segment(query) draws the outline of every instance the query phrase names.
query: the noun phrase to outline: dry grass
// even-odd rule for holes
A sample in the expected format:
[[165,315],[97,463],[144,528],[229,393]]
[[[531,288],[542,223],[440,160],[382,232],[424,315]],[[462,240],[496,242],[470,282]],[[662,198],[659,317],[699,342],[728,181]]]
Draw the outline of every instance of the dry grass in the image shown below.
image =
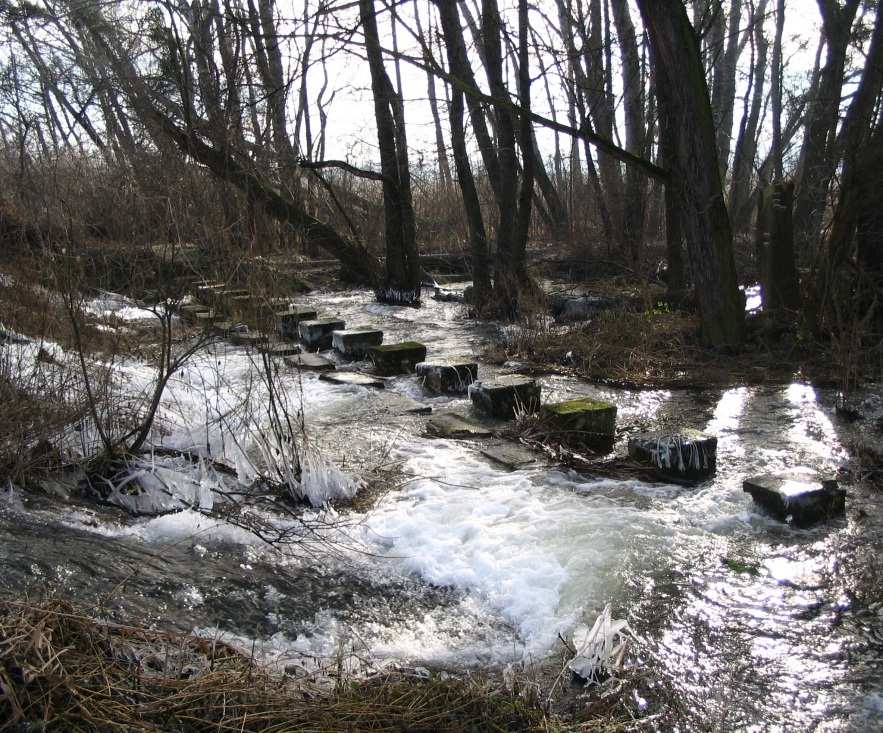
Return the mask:
[[97,622],[62,601],[35,603],[0,602],[0,722],[0,731],[212,731],[274,731],[543,731],[553,729],[541,711],[514,697],[475,680],[418,678],[389,674],[361,681],[339,680],[332,691],[267,670],[236,649],[216,641],[127,626]]
[[736,384],[788,383],[798,377],[830,385],[837,381],[837,365],[823,345],[806,343],[793,333],[778,331],[762,320],[750,324],[745,348],[737,353],[724,353],[702,346],[698,339],[698,315],[651,306],[645,310],[612,309],[602,312],[591,321],[571,327],[535,327],[522,329],[490,349],[485,358],[501,362],[507,360],[526,362],[528,371],[541,372],[546,371],[571,373],[578,377],[601,383],[635,389],[656,388],[666,389],[715,387]]

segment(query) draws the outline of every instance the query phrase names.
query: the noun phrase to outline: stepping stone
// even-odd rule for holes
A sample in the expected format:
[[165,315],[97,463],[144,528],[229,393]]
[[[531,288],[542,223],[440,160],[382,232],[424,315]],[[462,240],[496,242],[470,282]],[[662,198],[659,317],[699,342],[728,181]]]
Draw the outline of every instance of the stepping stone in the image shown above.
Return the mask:
[[180,306],[179,310],[181,318],[187,321],[195,321],[199,313],[207,312],[211,309],[204,305],[196,303],[191,303]]
[[433,410],[431,406],[420,402],[404,395],[387,391],[383,395],[380,401],[380,409],[394,414],[407,414],[426,415],[431,414]]
[[294,306],[281,310],[276,310],[275,315],[277,329],[283,337],[293,339],[299,339],[298,324],[302,321],[313,320],[317,318],[317,312],[313,309],[298,307]]
[[452,412],[435,413],[427,422],[425,434],[429,437],[459,439],[478,439],[491,437],[493,433],[491,429],[465,416]]
[[307,347],[312,350],[323,350],[331,347],[333,331],[345,329],[345,322],[337,319],[313,319],[300,321],[298,325],[298,332],[301,339]]
[[743,480],[743,490],[751,495],[754,501],[765,509],[774,517],[780,521],[792,523],[797,526],[804,526],[844,513],[846,491],[839,488],[836,480],[814,480],[806,476],[782,477],[767,474]]
[[628,440],[628,455],[635,460],[654,469],[661,477],[677,481],[694,482],[705,480],[713,476],[716,469],[716,458],[717,438],[695,430],[688,429],[673,433],[658,433],[637,435]]
[[337,330],[332,333],[332,345],[334,349],[343,355],[353,358],[364,358],[371,347],[382,344],[383,338],[383,332],[379,330],[363,329],[354,329],[350,330]]
[[465,394],[469,386],[477,379],[478,363],[462,360],[452,359],[428,362],[421,362],[416,365],[416,372],[418,376],[422,377],[424,386],[436,393]]
[[235,289],[225,289],[216,291],[215,296],[220,302],[229,302],[231,298],[250,295],[248,290],[239,288],[239,289],[233,288]]
[[336,368],[333,362],[316,354],[308,353],[302,353],[297,355],[285,357],[284,362],[287,366],[301,370],[310,371],[330,371]]
[[390,375],[413,372],[416,364],[425,360],[427,351],[425,345],[411,341],[399,343],[374,346],[369,351],[369,355],[377,371],[382,374]]
[[267,354],[272,357],[282,358],[283,357],[293,356],[301,353],[301,348],[297,344],[276,342],[271,342],[259,345],[260,352]]
[[490,444],[481,449],[480,453],[495,463],[501,465],[509,470],[516,470],[530,466],[540,464],[540,456],[526,447],[517,443],[501,442]]
[[260,346],[269,343],[269,336],[259,331],[232,331],[229,335],[230,340],[234,345],[251,346]]
[[226,284],[217,282],[213,282],[197,286],[196,289],[198,295],[211,300],[219,291],[226,289]]
[[434,291],[433,299],[442,302],[451,302],[464,303],[464,296],[463,292],[435,286]]
[[582,398],[543,406],[541,414],[553,430],[561,434],[568,442],[577,443],[599,453],[608,453],[613,450],[615,435],[617,408],[612,404],[587,398]]
[[195,317],[196,321],[207,327],[211,326],[211,325],[215,320],[217,316],[214,310],[207,310],[203,311],[196,312]]
[[533,413],[540,407],[541,388],[535,379],[518,375],[506,375],[492,381],[476,382],[469,386],[468,393],[475,407],[486,414],[499,419],[509,420],[514,418],[517,412]]
[[211,325],[213,331],[222,335],[227,335],[233,330],[235,326],[234,322],[226,320],[221,321],[215,320]]
[[339,384],[350,385],[354,385],[381,389],[385,388],[386,384],[384,380],[376,377],[356,372],[338,371],[320,375],[321,380]]

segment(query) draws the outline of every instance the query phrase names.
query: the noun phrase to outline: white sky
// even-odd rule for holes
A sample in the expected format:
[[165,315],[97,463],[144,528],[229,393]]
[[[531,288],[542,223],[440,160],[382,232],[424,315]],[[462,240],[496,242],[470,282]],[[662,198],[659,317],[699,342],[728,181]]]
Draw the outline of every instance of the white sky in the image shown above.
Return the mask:
[[[340,89],[330,110],[326,157],[344,158],[361,165],[369,166],[378,162],[369,75],[366,62],[350,53],[335,58],[330,67],[332,83]],[[816,0],[788,0],[786,10],[785,44],[788,67],[788,83],[802,89],[813,63],[819,36],[820,18]],[[403,62],[402,72],[411,159],[416,171],[421,159],[426,166],[436,166],[435,138],[427,98],[426,77],[423,71]],[[539,68],[533,68],[532,104],[538,113],[551,116],[542,81],[536,78]],[[738,96],[744,92],[743,76],[749,62],[749,51],[746,47],[741,60],[742,71],[737,92],[735,124],[739,123],[741,108]],[[534,0],[532,5],[550,18],[558,19],[554,0]],[[398,36],[400,51],[417,54],[417,47],[406,31],[400,29]],[[567,109],[562,93],[553,79],[553,94],[557,94],[556,111],[560,120],[566,122]],[[537,128],[544,155],[550,155],[553,148],[553,133]],[[441,81],[436,83],[444,133],[449,136]],[[393,47],[388,25],[383,19],[380,30],[384,47]],[[315,69],[309,75],[310,89],[315,91],[321,83],[321,73]],[[418,0],[425,31],[427,26],[427,0]],[[411,24],[413,8],[410,3],[398,11]],[[633,20],[640,33],[640,13],[631,1]],[[538,13],[532,12],[532,21],[539,29],[543,23]],[[510,12],[514,7],[514,2],[502,1],[501,6]],[[767,22],[768,37],[773,36],[773,21],[770,17]],[[561,145],[564,152],[568,150],[569,140],[562,136]],[[477,58],[474,65],[479,79],[484,83]],[[393,77],[392,63],[388,63],[388,73]],[[378,9],[383,7],[382,0],[375,0]],[[300,0],[292,0],[298,7],[302,7]],[[747,12],[743,11],[743,28]],[[770,6],[775,6],[775,0],[770,0]]]

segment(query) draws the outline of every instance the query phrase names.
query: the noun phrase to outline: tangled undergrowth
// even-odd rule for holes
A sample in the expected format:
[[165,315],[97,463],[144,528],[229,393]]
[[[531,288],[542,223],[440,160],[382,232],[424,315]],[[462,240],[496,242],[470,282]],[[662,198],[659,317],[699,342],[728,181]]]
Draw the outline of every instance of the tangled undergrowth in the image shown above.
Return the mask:
[[436,677],[424,678],[388,673],[362,680],[339,679],[331,691],[310,680],[295,679],[262,667],[253,659],[234,648],[214,640],[95,621],[64,601],[34,603],[0,602],[0,731],[135,731],[146,733],[176,731],[274,731],[538,731],[557,730],[540,709],[481,680]]
[[791,330],[781,328],[760,318],[749,321],[746,347],[737,353],[725,353],[704,347],[698,340],[698,315],[663,307],[654,307],[643,310],[617,308],[603,311],[589,321],[572,326],[531,326],[511,330],[484,355],[493,362],[515,361],[524,363],[527,371],[547,371],[570,372],[580,378],[630,389],[658,388],[664,389],[717,387],[738,384],[786,383],[797,379],[809,379],[818,384],[838,384],[841,370],[837,360],[822,344],[807,343]]

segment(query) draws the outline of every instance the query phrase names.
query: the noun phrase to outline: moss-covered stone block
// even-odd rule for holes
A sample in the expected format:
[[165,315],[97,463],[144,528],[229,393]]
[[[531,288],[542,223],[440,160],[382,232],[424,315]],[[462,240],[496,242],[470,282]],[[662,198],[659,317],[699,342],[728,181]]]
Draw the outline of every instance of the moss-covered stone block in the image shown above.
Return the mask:
[[579,444],[599,453],[609,453],[613,448],[615,435],[617,408],[613,404],[588,398],[580,398],[543,406],[541,414],[552,430],[559,434],[566,442]]
[[379,374],[389,375],[413,372],[417,364],[425,360],[427,352],[426,346],[417,342],[409,341],[400,343],[375,346],[370,349],[369,356]]
[[482,412],[497,419],[511,420],[519,413],[534,413],[539,409],[541,402],[541,388],[535,379],[517,375],[506,375],[491,381],[476,382],[469,386],[468,393],[475,407]]

